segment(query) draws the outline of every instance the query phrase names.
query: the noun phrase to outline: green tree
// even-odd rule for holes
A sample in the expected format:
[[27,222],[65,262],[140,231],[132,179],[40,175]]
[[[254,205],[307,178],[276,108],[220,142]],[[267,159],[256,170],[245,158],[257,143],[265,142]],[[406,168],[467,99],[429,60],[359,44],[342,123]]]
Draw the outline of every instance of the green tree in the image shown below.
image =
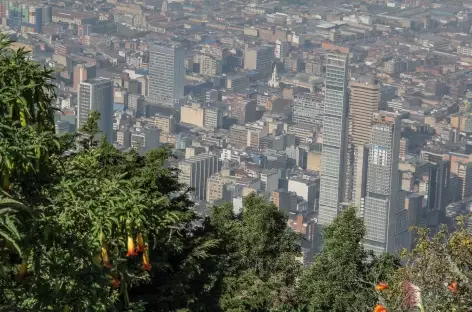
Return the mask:
[[351,207],[343,212],[329,225],[324,228],[324,245],[320,254],[315,256],[312,264],[302,277],[299,288],[299,297],[314,311],[357,311],[362,312],[372,310],[377,300],[377,294],[374,286],[379,282],[387,279],[394,271],[398,264],[397,260],[393,257],[388,255],[377,257],[365,251],[362,244],[365,233],[365,229],[362,218],[357,217],[355,208]]
[[389,284],[389,288],[382,292],[380,302],[384,304],[389,311],[410,311],[414,307],[421,311],[469,311],[472,304],[472,287],[470,282],[472,278],[471,266],[472,246],[472,236],[465,226],[469,218],[461,217],[457,220],[457,226],[452,233],[445,226],[433,237],[428,229],[420,228],[415,229],[418,237],[416,247],[409,252],[404,251],[402,258],[404,265],[398,269]]
[[[176,171],[163,167],[170,154],[167,147],[140,157],[136,152],[122,153],[109,144],[96,142],[98,115],[93,113],[78,138],[83,148],[65,156],[64,151],[75,148],[75,137],[66,136],[59,138],[55,137],[52,100],[55,96],[50,80],[50,72],[29,59],[24,51],[11,51],[8,47],[9,41],[2,37],[0,41],[0,79],[2,86],[0,94],[0,178],[5,194],[0,197],[0,265],[2,269],[0,280],[0,311],[104,311],[142,309],[142,304],[129,295],[132,287],[150,282],[153,275],[168,266],[167,259],[160,259],[160,251],[175,244],[174,252],[178,253],[184,238],[173,239],[184,232],[190,237],[192,222],[198,219],[191,209],[192,203],[188,200],[183,187],[178,183]],[[204,255],[206,246],[212,246],[210,241],[205,245],[194,246],[195,254],[189,252],[183,259]],[[29,207],[20,211],[17,207]]]
[[23,127],[30,125],[40,130],[54,130],[54,121],[53,116],[55,109],[51,104],[55,97],[54,86],[51,82],[53,71],[45,68],[28,57],[28,53],[23,48],[16,51],[11,50],[9,46],[11,42],[5,35],[0,34],[0,84],[2,87],[0,94],[0,113],[4,123],[13,124],[18,120],[19,126]]
[[[53,159],[53,164],[56,169],[49,184],[43,184],[39,194],[38,204],[31,203],[33,218],[24,224],[22,246],[24,251],[21,257],[17,257],[10,269],[12,278],[1,280],[4,302],[11,304],[7,308],[18,307],[23,311],[104,311],[140,308],[139,297],[130,296],[130,289],[141,284],[149,284],[153,276],[168,265],[167,259],[160,257],[163,249],[175,243],[174,237],[179,234],[197,218],[190,209],[191,205],[184,192],[179,196],[180,187],[173,169],[163,167],[169,155],[169,149],[156,150],[142,157],[134,151],[123,154],[105,141],[95,146],[81,149],[67,157]],[[206,246],[198,246],[203,253]]]
[[244,197],[242,213],[234,214],[232,205],[225,205],[213,208],[211,223],[218,238],[222,240],[221,245],[224,249],[219,259],[219,271],[222,276],[220,287],[221,288],[220,307],[223,311],[267,311],[285,304],[293,304],[296,300],[296,280],[301,270],[301,266],[297,259],[300,255],[300,236],[287,227],[287,217],[272,204],[254,194]]

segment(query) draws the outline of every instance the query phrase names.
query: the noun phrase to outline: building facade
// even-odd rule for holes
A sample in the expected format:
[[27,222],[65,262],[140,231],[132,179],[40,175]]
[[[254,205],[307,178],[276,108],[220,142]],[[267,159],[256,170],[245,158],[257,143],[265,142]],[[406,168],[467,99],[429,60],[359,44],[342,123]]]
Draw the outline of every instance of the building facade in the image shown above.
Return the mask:
[[321,174],[319,216],[319,223],[323,225],[331,223],[338,214],[339,206],[343,199],[345,179],[345,160],[347,141],[347,122],[349,101],[348,96],[347,75],[348,77],[348,55],[337,53],[328,53],[326,60],[325,101],[323,124],[323,129],[324,133],[322,151],[322,169]]
[[179,177],[179,182],[187,185],[193,189],[192,193],[195,200],[206,200],[207,192],[206,193],[207,183],[207,179],[212,175],[220,170],[220,164],[217,155],[207,154],[200,154],[179,162],[179,168],[180,172]]
[[323,125],[324,105],[324,98],[322,95],[309,93],[305,93],[294,96],[293,105],[293,113],[292,118],[293,122],[298,123],[303,123],[313,125]]
[[365,248],[379,254],[383,252],[396,252],[395,239],[397,219],[397,214],[404,210],[404,192],[400,190],[399,169],[398,170],[399,156],[399,147],[401,131],[400,118],[393,118],[393,120],[386,120],[379,116],[373,123],[371,129],[371,137],[368,152],[368,158],[365,205],[363,210],[364,222],[366,229],[366,233],[364,243]]
[[85,125],[89,117],[90,112],[95,111],[100,114],[99,128],[102,134],[106,136],[108,142],[113,142],[113,85],[111,80],[106,78],[95,78],[84,81],[79,84],[78,99],[77,130]]
[[181,102],[184,98],[185,72],[185,66],[184,62],[185,58],[185,50],[184,46],[174,45],[155,44],[150,46],[149,75],[149,88],[148,93],[149,99],[153,102],[176,106],[179,107]]
[[371,135],[373,114],[379,111],[380,99],[380,90],[379,85],[372,81],[364,82],[350,82],[349,120],[350,124],[348,159],[351,162],[348,167],[350,168],[348,180],[346,187],[348,192],[347,197],[358,207],[362,207],[362,199],[365,195],[362,190],[365,178],[365,170],[364,166],[366,162],[365,145],[369,143]]
[[254,70],[263,73],[269,74],[272,70],[272,64],[274,57],[274,47],[269,45],[265,45],[257,47],[250,47],[246,45],[245,49],[244,58],[244,68],[250,70]]

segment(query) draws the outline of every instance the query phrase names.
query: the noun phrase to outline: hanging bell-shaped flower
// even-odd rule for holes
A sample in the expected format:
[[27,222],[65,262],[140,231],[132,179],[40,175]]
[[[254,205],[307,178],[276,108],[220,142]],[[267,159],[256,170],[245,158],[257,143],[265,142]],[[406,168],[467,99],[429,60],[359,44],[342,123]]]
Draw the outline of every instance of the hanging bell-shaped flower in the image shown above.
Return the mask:
[[107,246],[104,233],[101,231],[100,230],[99,242],[100,240],[101,250],[101,257],[103,264],[106,268],[111,268],[111,264],[109,258]]
[[145,248],[145,250],[142,257],[143,257],[143,269],[146,271],[150,271],[152,266],[151,266],[150,262],[149,255],[147,248]]
[[137,245],[136,252],[139,253],[143,253],[145,250],[145,246],[144,239],[142,233],[139,233],[137,237]]
[[138,255],[137,254],[135,249],[134,240],[132,236],[133,235],[129,235],[127,241],[127,252],[126,257],[130,257]]
[[108,252],[106,247],[102,247],[101,250],[101,254],[103,265],[107,268],[111,268],[111,264],[109,260]]

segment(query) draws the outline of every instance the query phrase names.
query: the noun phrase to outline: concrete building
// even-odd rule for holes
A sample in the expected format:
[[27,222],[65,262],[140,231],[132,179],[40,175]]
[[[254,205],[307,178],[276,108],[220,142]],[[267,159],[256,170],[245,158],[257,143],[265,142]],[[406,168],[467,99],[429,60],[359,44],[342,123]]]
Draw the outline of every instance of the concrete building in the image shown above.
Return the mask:
[[233,74],[235,75],[231,75],[227,76],[226,81],[226,88],[238,91],[244,90],[249,87],[249,77],[245,74]]
[[240,97],[229,102],[231,117],[235,118],[238,122],[242,123],[251,122],[255,121],[256,116],[257,104],[257,100],[251,100]]
[[472,45],[468,43],[461,43],[457,48],[457,53],[458,55],[471,57],[472,55]]
[[472,163],[459,163],[458,166],[458,170],[457,174],[459,181],[460,184],[461,198],[464,199],[472,195]]
[[187,185],[193,189],[192,195],[195,200],[206,200],[206,194],[207,180],[211,175],[220,170],[220,164],[217,155],[207,154],[200,154],[180,162],[178,167],[180,171],[179,178],[179,182]]
[[260,173],[261,187],[261,191],[272,192],[278,189],[279,179],[279,177],[278,170],[274,169],[267,169],[269,170],[264,170]]
[[154,125],[164,133],[171,134],[175,132],[176,126],[175,119],[173,115],[156,115],[152,117],[151,116],[150,120]]
[[271,198],[272,201],[276,207],[285,212],[288,213],[292,211],[296,211],[297,207],[297,194],[294,192],[289,192],[282,189],[274,191],[273,192]]
[[57,120],[55,123],[55,134],[59,136],[70,132],[70,125],[69,121],[65,120]]
[[144,126],[140,127],[135,127],[131,133],[131,147],[135,148],[141,153],[145,153],[160,146],[160,131],[158,128],[151,126]]
[[75,68],[74,66],[73,75],[73,90],[77,92],[80,82],[84,81],[88,79],[91,79],[96,77],[96,66],[92,66],[83,64],[78,64]]
[[113,142],[113,89],[112,80],[105,78],[95,78],[84,81],[79,84],[78,99],[77,129],[79,129],[85,125],[88,119],[90,112],[95,111],[99,113],[100,115],[99,127],[102,134],[106,136],[108,142]]
[[172,105],[178,109],[184,97],[185,75],[186,74],[184,61],[185,57],[185,49],[183,46],[175,45],[154,44],[150,45],[149,54],[149,86],[148,95],[150,100],[157,103]]
[[350,145],[348,151],[348,160],[352,162],[348,166],[352,175],[348,177],[352,182],[348,181],[346,187],[351,189],[347,189],[348,192],[352,190],[352,193],[347,195],[348,199],[353,201],[358,208],[362,206],[361,200],[365,195],[362,190],[365,179],[365,170],[364,166],[366,162],[365,145],[369,143],[372,130],[372,122],[373,114],[379,111],[380,99],[380,87],[373,81],[358,82],[350,81],[350,88],[349,116],[350,124],[350,133],[349,140]]
[[321,94],[305,93],[303,94],[298,94],[294,96],[293,105],[293,110],[292,121],[296,123],[302,123],[312,125],[323,125],[324,105],[324,98]]
[[204,108],[204,127],[207,129],[215,130],[221,128],[222,124],[223,116],[223,109],[219,107],[214,107],[208,106]]
[[323,123],[324,134],[323,138],[322,155],[321,187],[320,194],[319,223],[323,225],[331,223],[337,215],[339,210],[339,206],[343,199],[345,183],[345,159],[347,144],[347,132],[348,110],[349,103],[347,79],[348,73],[348,55],[337,53],[328,53],[326,58],[325,103],[325,107]]
[[409,143],[407,138],[401,138],[400,143],[400,153],[399,155],[400,159],[405,160],[408,153],[408,143]]
[[195,63],[198,63],[199,65],[200,70],[200,74],[208,76],[214,76],[218,75],[222,73],[223,65],[222,67],[223,63],[222,60],[209,55],[201,54],[197,54],[195,58]]
[[428,180],[427,200],[429,210],[439,212],[439,222],[444,221],[445,210],[447,206],[453,200],[453,196],[449,193],[451,192],[450,185],[450,178],[451,174],[450,169],[451,164],[449,160],[445,158],[443,154],[437,154],[427,151],[421,151],[421,157],[423,160],[428,161],[432,164],[429,171]]
[[410,250],[415,247],[417,236],[415,231],[410,230],[411,227],[417,226],[421,226],[421,221],[420,217],[422,208],[423,208],[424,196],[416,193],[405,192],[404,207],[402,211],[397,215],[397,222],[399,225],[396,231],[395,240],[396,250],[400,250],[403,248]]
[[244,147],[248,146],[248,131],[245,125],[240,125],[236,124],[232,126],[231,125],[230,134],[228,140],[228,141],[232,146],[237,147]]
[[384,67],[384,72],[387,74],[397,74],[406,71],[407,67],[407,63],[401,59],[395,58],[385,62]]
[[280,59],[282,59],[288,55],[290,51],[290,42],[286,41],[284,41],[276,40],[274,48],[274,54],[275,58]]
[[272,64],[274,57],[274,47],[269,45],[265,45],[256,47],[250,47],[246,44],[244,54],[244,69],[253,70],[257,71],[257,72],[269,74],[272,70]]
[[146,108],[144,96],[137,94],[129,94],[128,97],[128,109],[134,112],[137,118],[146,117]]
[[207,152],[205,147],[195,146],[190,146],[185,148],[185,159],[188,159],[195,156],[206,153]]
[[69,24],[82,25],[89,24],[93,25],[98,22],[98,16],[94,14],[90,13],[73,11],[66,10],[58,8],[52,8],[52,22],[56,23],[60,23],[60,22]]
[[221,200],[227,202],[231,202],[233,198],[247,194],[252,190],[260,190],[261,186],[261,181],[257,178],[251,178],[236,176],[228,169],[222,169],[221,172],[217,172],[207,179],[207,196],[206,200],[211,204]]
[[378,254],[385,252],[393,252],[398,251],[395,240],[398,212],[403,210],[404,199],[404,192],[400,190],[399,167],[399,147],[401,131],[400,118],[393,116],[386,120],[383,113],[376,116],[371,128],[371,136],[368,153],[368,158],[365,205],[361,212],[364,217],[364,223],[366,227],[366,234],[364,240],[364,245],[366,249],[371,250]]
[[319,187],[319,179],[315,180],[315,181],[298,178],[290,178],[288,181],[288,191],[293,192],[304,199],[308,204],[308,211],[315,211],[318,205],[317,200],[317,195]]
[[371,135],[371,126],[373,114],[379,112],[380,98],[380,89],[379,85],[372,81],[364,82],[354,82],[350,81],[350,99],[349,106],[350,120],[352,124],[352,143],[355,145],[364,145],[369,142]]
[[201,128],[204,128],[204,117],[205,111],[201,106],[201,105],[197,103],[193,103],[191,104],[182,106],[180,110],[181,110],[181,122],[191,124],[197,126]]

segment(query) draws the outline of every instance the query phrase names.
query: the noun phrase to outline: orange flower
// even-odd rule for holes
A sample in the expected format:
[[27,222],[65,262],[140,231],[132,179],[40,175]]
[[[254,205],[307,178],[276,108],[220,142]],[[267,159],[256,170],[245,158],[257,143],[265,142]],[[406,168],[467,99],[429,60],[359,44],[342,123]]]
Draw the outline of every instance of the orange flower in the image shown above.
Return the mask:
[[387,310],[383,305],[377,304],[374,309],[373,311],[376,312],[387,312]]
[[453,293],[457,292],[457,283],[455,282],[453,282],[449,284],[447,288],[452,292],[455,292]]
[[106,247],[102,247],[101,250],[101,255],[103,263],[103,265],[107,268],[111,268],[111,264],[109,260],[108,253]]
[[137,246],[136,251],[137,253],[141,253],[145,251],[145,247],[143,235],[140,232],[137,237]]
[[16,279],[20,280],[24,278],[27,272],[28,265],[26,260],[23,260],[23,261],[19,267],[19,270],[16,276]]
[[127,246],[127,253],[126,255],[127,257],[136,256],[137,254],[135,250],[134,241],[133,237],[130,235],[129,237],[128,235]]
[[143,266],[144,270],[149,271],[150,271],[152,266],[151,267],[149,256],[147,249],[146,247],[145,250],[143,254]]
[[383,282],[379,282],[375,287],[376,290],[378,291],[382,291],[386,289],[388,289],[388,287],[389,287],[387,283]]

